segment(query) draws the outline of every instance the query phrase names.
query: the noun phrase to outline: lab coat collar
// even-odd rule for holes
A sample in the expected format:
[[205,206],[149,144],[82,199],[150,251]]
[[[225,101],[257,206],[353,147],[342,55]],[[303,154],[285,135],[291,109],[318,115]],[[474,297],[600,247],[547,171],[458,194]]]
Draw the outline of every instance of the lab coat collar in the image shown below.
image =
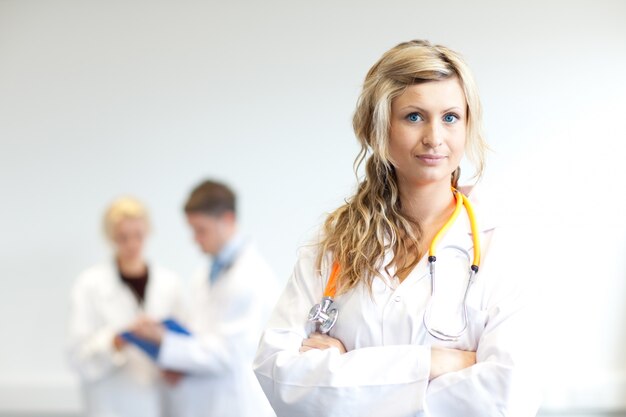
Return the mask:
[[235,261],[246,243],[246,239],[242,234],[237,234],[229,240],[214,258],[210,270],[210,280],[213,282],[225,271],[229,269]]
[[[139,306],[135,296],[130,288],[124,284],[119,275],[119,267],[114,256],[110,261],[105,264],[105,273],[103,277],[103,294],[110,297],[130,296],[135,303]],[[144,309],[152,297],[150,295],[154,282],[155,271],[152,265],[148,261],[147,265],[149,273],[146,287],[144,295]]]
[[232,264],[238,253],[243,246],[245,242],[244,236],[240,234],[236,234],[234,237],[229,240],[215,257],[213,262],[218,262],[223,265],[227,265]]
[[[475,185],[477,186],[462,186],[457,189],[464,194],[468,198],[474,209],[478,230],[481,232],[485,232],[496,228],[499,223],[499,217],[496,213],[492,204],[486,200],[482,193],[482,187]],[[471,235],[471,230],[469,227],[469,219],[465,211],[465,215],[461,214],[465,220],[464,222],[468,227],[469,234]]]
[[[490,204],[484,202],[480,192],[480,186],[462,186],[457,189],[468,197],[474,209],[476,219],[477,227],[480,233],[484,233],[496,228],[499,223],[498,217]],[[473,249],[473,243],[470,222],[466,210],[462,209],[457,219],[440,241],[439,246],[451,244],[461,247],[469,252]],[[323,259],[322,268],[322,275],[328,278],[332,264],[332,254],[328,253]],[[384,255],[381,265],[388,265],[391,261],[393,257],[393,251],[387,251]],[[427,267],[427,254],[420,261],[414,269],[419,272]],[[391,283],[396,272],[395,267],[391,267],[383,274]],[[390,244],[388,235],[385,239],[385,243]]]
[[[465,208],[461,208],[461,212],[455,221],[448,230],[442,237],[435,251],[438,253],[440,249],[450,245],[462,248],[471,254],[473,250],[473,241],[470,221]],[[459,187],[459,191],[469,198],[471,204],[474,209],[478,231],[482,234],[495,228],[498,222],[496,217],[486,204],[481,203],[480,193],[477,187]],[[415,267],[411,275],[423,276],[428,267],[428,254],[426,253]],[[390,251],[384,255],[383,265],[387,265],[393,257],[393,253]],[[390,268],[389,273],[384,275],[392,282],[396,272],[394,268]],[[482,247],[483,242],[480,241]]]
[[[482,248],[484,248],[484,241],[483,237],[485,233],[497,227],[498,223],[498,219],[490,205],[483,202],[479,191],[473,187],[459,187],[459,191],[468,197],[473,207],[476,221],[476,225],[480,235],[479,240]],[[469,252],[473,251],[474,244],[469,217],[466,210],[462,209],[457,219],[440,241],[438,247],[442,248],[449,245],[460,247]]]

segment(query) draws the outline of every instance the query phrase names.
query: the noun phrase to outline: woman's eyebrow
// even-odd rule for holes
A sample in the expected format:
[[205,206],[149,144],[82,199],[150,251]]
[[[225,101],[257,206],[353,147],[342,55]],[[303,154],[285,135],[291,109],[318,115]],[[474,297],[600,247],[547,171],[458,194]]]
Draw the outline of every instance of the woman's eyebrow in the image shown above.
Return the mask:
[[417,110],[421,112],[427,113],[429,112],[417,106],[413,105],[408,105],[404,107],[400,110]]
[[[430,112],[418,106],[412,105],[407,105],[401,109],[402,111],[411,110],[416,110],[424,113],[427,114]],[[442,113],[444,113],[455,110],[456,111],[461,112],[462,108],[457,106],[453,106],[442,111]]]

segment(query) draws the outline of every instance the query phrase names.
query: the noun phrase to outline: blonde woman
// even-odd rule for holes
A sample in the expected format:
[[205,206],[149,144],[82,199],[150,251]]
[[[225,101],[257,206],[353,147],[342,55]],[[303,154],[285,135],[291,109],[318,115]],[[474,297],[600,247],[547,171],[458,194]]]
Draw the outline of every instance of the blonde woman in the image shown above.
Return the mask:
[[72,291],[69,333],[70,361],[81,377],[86,412],[87,416],[127,417],[158,417],[168,415],[164,409],[165,377],[146,354],[135,346],[124,342],[121,333],[132,328],[136,320],[145,315],[157,320],[173,317],[179,318],[182,306],[179,278],[171,272],[147,261],[144,256],[145,243],[150,229],[147,209],[135,198],[123,197],[114,201],[108,208],[104,216],[104,231],[113,249],[113,255],[109,261],[88,269],[79,276]]
[[[403,43],[389,50],[368,72],[353,120],[354,130],[362,148],[357,161],[365,164],[365,173],[354,196],[327,217],[319,242],[301,250],[295,269],[263,335],[254,364],[256,375],[278,416],[482,416],[532,416],[538,407],[534,393],[529,389],[527,331],[523,297],[513,273],[523,267],[512,259],[495,220],[477,200],[473,187],[458,188],[459,166],[464,155],[475,164],[478,178],[483,172],[486,144],[481,134],[481,107],[475,83],[468,68],[459,55],[448,48],[419,40]],[[327,299],[307,313],[324,295]]]

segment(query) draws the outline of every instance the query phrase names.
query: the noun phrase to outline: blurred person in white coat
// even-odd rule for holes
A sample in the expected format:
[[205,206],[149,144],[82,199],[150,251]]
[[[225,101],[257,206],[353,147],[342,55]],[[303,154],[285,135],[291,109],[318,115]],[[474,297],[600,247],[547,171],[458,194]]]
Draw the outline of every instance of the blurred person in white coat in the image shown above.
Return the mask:
[[191,335],[178,334],[167,330],[157,322],[147,320],[136,334],[160,344],[158,362],[162,367],[186,373],[176,388],[175,411],[176,417],[221,417],[274,416],[273,412],[252,371],[252,362],[262,332],[279,293],[274,273],[252,243],[239,232],[237,225],[235,193],[227,186],[218,182],[207,180],[198,185],[192,192],[185,205],[187,220],[194,233],[195,241],[203,252],[211,257],[211,262],[197,271],[192,286],[189,320],[186,324]]
[[80,375],[86,414],[91,417],[164,417],[170,415],[167,408],[168,382],[174,383],[177,377],[175,372],[163,372],[140,348],[128,343],[121,337],[121,333],[132,329],[138,319],[144,316],[157,320],[172,318],[182,320],[184,303],[179,278],[173,273],[145,259],[144,250],[150,227],[148,213],[144,205],[133,197],[123,197],[114,201],[107,209],[104,218],[105,233],[112,246],[114,253],[110,260],[90,268],[83,272],[76,281],[71,293],[71,306],[69,328],[69,350],[70,362]]
[[519,272],[527,272],[525,259],[506,242],[511,242],[472,187],[457,187],[461,160],[465,154],[476,167],[477,177],[482,174],[486,144],[481,134],[481,107],[473,77],[461,57],[450,49],[419,40],[400,44],[387,52],[368,72],[353,120],[354,129],[362,148],[358,161],[366,166],[355,195],[328,216],[318,241],[302,249],[292,275],[264,332],[253,368],[278,417],[380,417],[436,416],[440,417],[535,416],[539,399],[533,386],[539,378],[532,371],[535,357],[532,322]]

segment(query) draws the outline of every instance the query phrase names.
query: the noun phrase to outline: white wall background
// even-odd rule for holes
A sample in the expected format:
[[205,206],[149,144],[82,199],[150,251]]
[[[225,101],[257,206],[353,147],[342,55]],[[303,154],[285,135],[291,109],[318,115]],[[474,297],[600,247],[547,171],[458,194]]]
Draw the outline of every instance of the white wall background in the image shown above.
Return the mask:
[[103,207],[118,194],[133,193],[150,205],[156,230],[150,244],[150,256],[186,277],[203,260],[192,243],[180,209],[188,192],[201,178],[214,177],[227,181],[239,192],[242,226],[254,236],[282,279],[287,279],[298,247],[330,210],[353,191],[352,163],[357,150],[349,122],[364,73],[386,49],[405,39],[426,38],[462,52],[476,73],[485,107],[487,134],[493,149],[485,183],[505,205],[511,221],[527,231],[519,241],[528,258],[528,274],[546,303],[544,323],[536,332],[547,362],[545,410],[626,410],[626,261],[626,218],[624,214],[624,152],[626,148],[626,2],[618,1],[365,1],[135,1],[0,1],[0,411],[76,411],[79,407],[76,381],[66,365],[63,350],[68,291],[80,270],[107,257],[107,248],[98,231]]

